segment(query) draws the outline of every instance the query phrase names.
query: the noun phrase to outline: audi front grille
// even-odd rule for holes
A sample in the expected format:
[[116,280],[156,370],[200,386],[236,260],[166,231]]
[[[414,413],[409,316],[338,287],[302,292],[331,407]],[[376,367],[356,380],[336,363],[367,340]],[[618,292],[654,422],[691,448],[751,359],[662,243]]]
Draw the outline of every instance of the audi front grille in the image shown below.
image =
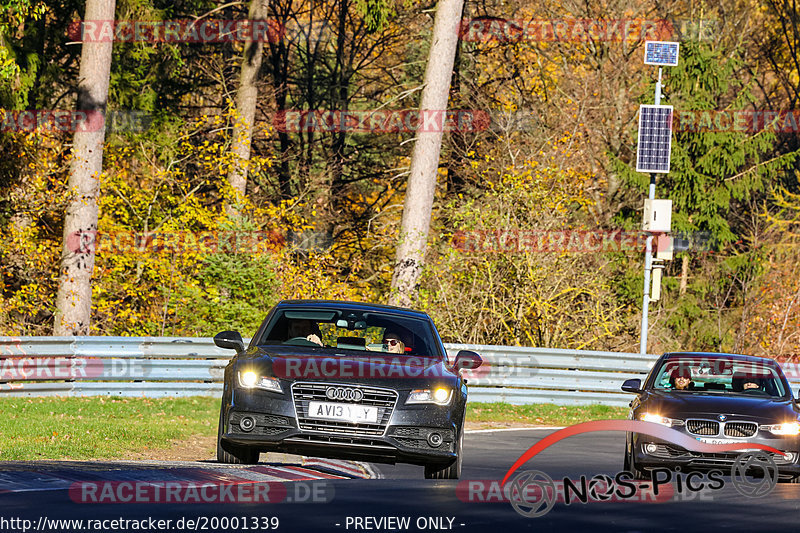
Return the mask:
[[[323,432],[329,434],[364,436],[380,436],[384,434],[399,395],[395,390],[346,384],[314,383],[297,382],[292,385],[292,391],[299,428],[303,430]],[[353,405],[372,406],[377,407],[377,423],[339,421],[314,419],[308,416],[308,408],[311,401],[348,403]],[[364,396],[358,401],[350,401],[330,398],[325,394],[329,388],[340,389],[347,391],[356,391]],[[345,393],[341,392],[340,397],[354,397]]]

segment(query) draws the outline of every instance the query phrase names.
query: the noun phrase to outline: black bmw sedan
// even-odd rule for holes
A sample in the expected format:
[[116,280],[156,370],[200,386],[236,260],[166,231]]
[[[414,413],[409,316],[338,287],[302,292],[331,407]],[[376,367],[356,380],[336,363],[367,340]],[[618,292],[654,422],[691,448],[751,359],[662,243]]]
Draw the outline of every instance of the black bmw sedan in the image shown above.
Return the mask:
[[[710,353],[668,353],[659,358],[642,384],[640,379],[626,380],[621,390],[638,394],[631,403],[629,418],[657,423],[685,433],[700,441],[712,444],[753,443],[768,445],[783,452],[772,457],[783,479],[797,482],[800,471],[800,407],[779,364],[771,359],[743,355]],[[731,466],[739,452],[710,454],[693,452],[654,437],[630,432],[626,440],[625,468],[639,478],[648,477],[648,469],[659,467],[673,468],[680,465],[682,471],[711,469]]]
[[279,302],[270,312],[246,348],[239,332],[227,331],[215,335],[215,345],[237,351],[225,370],[218,434],[217,456],[220,463],[257,463],[260,452],[275,451],[325,457],[390,463],[401,462],[425,466],[425,478],[458,479],[461,469],[467,386],[459,371],[479,367],[483,361],[475,352],[461,351],[451,365],[431,317],[424,313],[391,306],[319,300],[292,300]]

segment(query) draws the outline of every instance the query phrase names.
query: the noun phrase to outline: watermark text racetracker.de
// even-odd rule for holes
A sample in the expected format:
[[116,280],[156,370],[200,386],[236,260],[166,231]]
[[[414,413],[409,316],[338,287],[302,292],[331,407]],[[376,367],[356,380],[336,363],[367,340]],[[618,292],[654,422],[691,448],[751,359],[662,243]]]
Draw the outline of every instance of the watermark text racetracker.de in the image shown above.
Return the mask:
[[763,109],[761,110],[676,110],[673,114],[672,121],[673,129],[678,132],[700,133],[709,132],[735,132],[754,133],[763,131],[779,133],[800,133],[800,111],[788,110]]
[[280,482],[222,481],[80,481],[72,484],[69,489],[69,497],[74,503],[85,504],[117,504],[121,503],[152,504],[226,504],[251,503],[255,504],[294,503],[328,503],[333,500],[335,491],[334,486],[326,481],[297,481],[290,483]]
[[[456,250],[466,253],[579,253],[644,252],[649,234],[642,231],[607,230],[603,229],[593,230],[524,230],[509,228],[491,229],[461,230],[453,232],[452,245]],[[677,252],[690,250],[704,252],[711,251],[715,246],[710,232],[676,232],[670,235],[662,234],[655,236],[653,244],[654,251],[672,251]]]
[[[52,380],[87,380],[110,379],[145,379],[160,365],[159,361],[134,358],[101,358],[60,356],[52,357],[45,356],[41,357],[0,357],[0,382],[8,382],[8,388],[15,388],[13,384],[29,381]],[[4,387],[0,383],[0,391]]]
[[496,17],[478,17],[462,20],[458,30],[460,39],[467,42],[561,42],[572,43],[607,42],[626,42],[652,40],[710,40],[716,35],[717,21],[707,19],[693,20],[682,20],[627,18],[614,19],[606,18],[576,18],[572,17],[556,18],[505,19]]
[[284,37],[285,29],[277,20],[260,20],[178,19],[174,20],[95,20],[75,21],[67,27],[67,36],[75,42],[138,42],[161,43],[221,43],[255,41],[277,43]]
[[93,253],[134,254],[203,254],[225,253],[230,254],[259,253],[286,245],[285,237],[279,231],[197,231],[111,232],[92,230],[82,230],[74,232],[67,236],[66,247],[69,252],[77,254]]
[[7,133],[54,132],[95,132],[103,130],[107,133],[141,133],[149,129],[153,121],[153,116],[143,111],[137,110],[110,110],[106,112],[98,111],[43,109],[32,109],[19,111],[5,110],[0,115],[0,131]]
[[441,132],[474,132],[488,129],[491,123],[491,117],[487,111],[474,109],[426,110],[409,109],[399,110],[378,109],[374,110],[285,110],[275,113],[273,117],[273,125],[280,132],[343,132],[358,133]]

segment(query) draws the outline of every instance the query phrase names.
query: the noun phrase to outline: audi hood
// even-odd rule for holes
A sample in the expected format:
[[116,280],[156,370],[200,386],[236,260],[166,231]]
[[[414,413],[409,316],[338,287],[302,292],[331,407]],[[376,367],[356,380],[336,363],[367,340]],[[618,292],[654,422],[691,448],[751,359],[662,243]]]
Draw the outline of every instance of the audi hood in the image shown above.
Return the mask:
[[399,389],[414,388],[422,382],[430,384],[431,379],[439,378],[443,381],[457,380],[458,376],[452,370],[447,363],[440,358],[377,352],[356,352],[349,350],[332,351],[328,349],[300,348],[296,346],[263,346],[249,350],[238,356],[237,370],[250,370],[288,381],[355,382]]

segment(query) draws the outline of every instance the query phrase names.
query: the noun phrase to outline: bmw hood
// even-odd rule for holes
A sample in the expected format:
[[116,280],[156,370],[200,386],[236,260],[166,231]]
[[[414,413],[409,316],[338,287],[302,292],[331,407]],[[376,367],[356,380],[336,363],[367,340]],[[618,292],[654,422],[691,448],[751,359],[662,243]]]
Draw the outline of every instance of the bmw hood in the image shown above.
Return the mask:
[[650,393],[642,403],[643,410],[671,418],[714,418],[718,415],[735,416],[755,421],[776,422],[795,420],[799,413],[794,407],[791,399],[781,398],[750,397],[741,395],[708,394],[688,392],[657,391]]

